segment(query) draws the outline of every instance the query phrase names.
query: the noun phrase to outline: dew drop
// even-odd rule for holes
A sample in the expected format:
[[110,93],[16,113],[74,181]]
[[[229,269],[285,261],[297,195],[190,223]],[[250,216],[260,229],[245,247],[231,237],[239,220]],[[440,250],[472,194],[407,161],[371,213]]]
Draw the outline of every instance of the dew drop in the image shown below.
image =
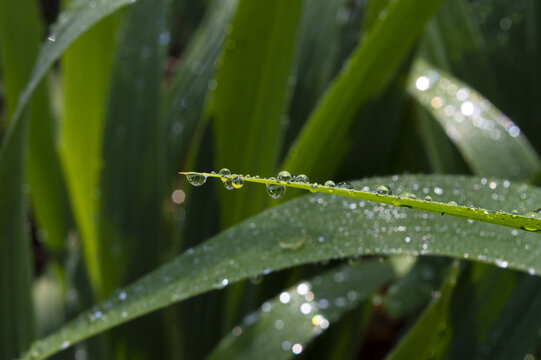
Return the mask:
[[413,199],[411,200],[417,199],[416,195],[415,195],[412,193],[408,192],[404,192],[400,194],[399,197],[402,198],[409,199]]
[[295,177],[293,181],[299,183],[308,183],[309,181],[309,179],[307,175],[302,174],[295,176]]
[[376,194],[381,195],[391,195],[392,193],[391,189],[387,186],[385,185],[381,185],[376,188]]
[[187,174],[186,176],[189,182],[194,186],[199,186],[203,185],[206,181],[207,177],[205,175],[197,174]]
[[424,202],[425,201],[429,202],[433,200],[432,199],[430,196],[425,196],[424,198]]
[[324,186],[329,187],[334,187],[337,185],[331,180],[329,180],[325,182],[324,185]]
[[526,213],[525,216],[537,219],[541,219],[541,212],[539,210],[541,209],[537,209],[537,210],[529,212]]
[[317,192],[318,187],[319,189],[319,184],[315,183],[314,183],[310,185],[310,189],[309,189],[311,193]]
[[347,182],[342,182],[338,183],[337,187],[343,189],[349,189],[349,190],[353,189],[353,185],[351,183]]
[[281,197],[285,194],[286,190],[285,186],[281,185],[273,184],[267,184],[266,186],[266,190],[269,196],[274,199],[277,199]]
[[224,187],[228,190],[233,190],[234,188],[232,183],[232,179],[228,178],[225,178],[227,179],[223,181],[223,183]]
[[287,171],[281,171],[277,176],[277,181],[282,182],[289,182],[293,179],[292,178],[291,174]]
[[239,189],[244,185],[244,181],[242,177],[240,176],[235,176],[232,180],[232,184],[233,188],[238,189]]
[[222,168],[219,172],[220,178],[224,183],[231,175],[231,171],[230,170],[226,168]]
[[455,201],[449,201],[447,204],[451,206],[458,206],[457,202]]

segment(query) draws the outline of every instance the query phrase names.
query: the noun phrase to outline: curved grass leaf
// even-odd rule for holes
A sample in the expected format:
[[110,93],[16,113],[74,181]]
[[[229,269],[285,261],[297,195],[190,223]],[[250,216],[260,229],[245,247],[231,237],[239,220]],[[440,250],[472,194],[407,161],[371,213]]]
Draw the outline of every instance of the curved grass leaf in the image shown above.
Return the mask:
[[[533,232],[541,232],[541,209],[537,208],[524,209],[520,215],[518,209],[506,210],[492,210],[475,205],[470,201],[459,202],[453,200],[446,203],[436,196],[433,200],[432,197],[420,199],[424,194],[415,195],[412,189],[400,191],[396,191],[396,195],[392,195],[393,189],[382,183],[371,191],[367,186],[360,190],[351,188],[351,184],[344,186],[335,186],[334,182],[330,185],[322,185],[291,181],[278,181],[274,178],[268,179],[238,175],[228,176],[229,182],[236,178],[243,182],[250,182],[303,189],[313,192],[338,195],[350,198],[370,201],[385,204],[403,207],[451,216],[500,225]],[[193,176],[201,178],[213,177],[220,178],[221,176],[215,173],[180,172],[189,178]],[[491,181],[488,189],[494,189],[498,186],[497,182]],[[510,181],[502,181],[503,187],[510,187]],[[484,179],[481,185],[488,185],[488,180]],[[438,191],[434,190],[436,195],[440,195]]]
[[426,2],[421,0],[399,0],[389,5],[385,20],[377,22],[368,33],[360,46],[353,54],[350,59],[313,112],[285,159],[283,167],[292,171],[311,173],[318,179],[332,171],[338,164],[336,158],[344,154],[347,148],[347,140],[350,127],[360,107],[371,97],[378,95],[385,86],[424,27],[425,23],[444,0]]
[[394,272],[389,262],[382,263],[378,260],[369,260],[356,266],[344,265],[336,269],[328,271],[309,280],[298,284],[283,292],[277,297],[262,304],[261,310],[253,313],[245,317],[243,324],[235,327],[230,335],[226,337],[210,355],[208,359],[225,359],[229,358],[242,359],[263,358],[261,354],[268,354],[268,359],[288,359],[302,352],[309,342],[324,331],[345,313],[357,307],[359,303],[369,298],[371,294],[393,278]]
[[71,3],[64,13],[60,13],[58,22],[53,27],[51,32],[41,50],[26,88],[22,91],[10,125],[10,133],[12,132],[31,96],[46,73],[53,64],[69,46],[87,30],[99,21],[127,4],[133,3],[137,0],[122,0],[90,1],[78,0]]
[[[430,67],[425,62],[419,61],[414,66],[409,86],[409,91],[416,100],[432,113],[434,117],[445,130],[447,134],[456,145],[468,163],[477,174],[520,180],[530,178],[541,169],[541,161],[536,153],[518,127],[487,100],[467,85],[444,72]],[[498,160],[494,162],[495,152]]]
[[[370,254],[434,255],[473,260],[535,274],[541,272],[541,239],[538,234],[422,212],[326,194],[313,194],[298,198],[263,212],[218,235],[144,277],[78,317],[49,337],[34,344],[27,355],[42,358],[83,339],[152,311],[212,289],[218,289],[240,280],[297,265],[330,259]],[[445,202],[453,200],[459,203],[478,202],[489,208],[517,209],[524,212],[541,202],[541,189],[492,179],[465,177],[420,175],[377,178],[353,183],[357,188],[363,186],[374,188],[383,183],[398,191],[410,190],[437,197]],[[302,245],[294,249],[280,244],[294,244],[302,241]]]

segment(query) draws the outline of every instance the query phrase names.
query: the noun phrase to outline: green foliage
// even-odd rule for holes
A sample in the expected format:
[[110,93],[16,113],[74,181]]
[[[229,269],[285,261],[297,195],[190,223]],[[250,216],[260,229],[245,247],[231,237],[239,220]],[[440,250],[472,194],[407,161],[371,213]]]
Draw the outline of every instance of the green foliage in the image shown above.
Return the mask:
[[[194,358],[308,358],[519,358],[539,356],[541,251],[540,174],[538,108],[535,102],[540,77],[537,38],[541,14],[535,1],[441,0],[350,1],[150,0],[67,0],[46,36],[37,0],[0,0],[0,337],[0,359],[86,356],[99,359]],[[188,182],[178,171],[230,168],[235,172],[187,172]]]

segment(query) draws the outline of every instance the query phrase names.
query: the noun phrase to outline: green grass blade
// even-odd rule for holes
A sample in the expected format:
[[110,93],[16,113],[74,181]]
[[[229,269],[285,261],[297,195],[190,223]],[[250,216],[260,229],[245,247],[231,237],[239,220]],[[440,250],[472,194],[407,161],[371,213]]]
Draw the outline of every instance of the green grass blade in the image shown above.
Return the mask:
[[[541,271],[541,255],[539,234],[447,217],[428,213],[325,194],[314,194],[298,198],[263,212],[218,235],[151,273],[78,317],[54,334],[33,346],[41,358],[57,351],[61,348],[152,311],[212,289],[219,289],[240,280],[293,266],[330,259],[372,254],[430,255],[472,260],[536,274]],[[370,179],[353,185],[375,188],[383,182],[399,192],[414,189],[440,198],[445,202],[453,200],[459,203],[480,202],[491,208],[515,208],[523,211],[541,202],[541,189],[483,178],[424,175],[426,176],[400,176]]]
[[99,292],[101,297],[108,295],[116,287],[147,272],[156,265],[160,241],[147,242],[152,236],[158,240],[164,238],[161,211],[164,195],[164,163],[156,160],[165,158],[164,124],[155,115],[159,113],[159,98],[166,44],[159,43],[166,32],[165,15],[168,1],[141,0],[127,12],[121,33],[119,45],[116,49],[103,136],[102,158],[103,163],[100,175],[100,194],[98,220],[98,252],[92,261],[100,261],[101,273]]
[[14,128],[33,93],[49,69],[60,57],[65,50],[82,34],[99,21],[116,11],[120,8],[137,0],[111,0],[109,1],[90,2],[76,1],[63,13],[59,17],[59,22],[55,25],[43,46],[37,59],[31,76],[25,88],[20,95],[19,101],[13,115],[11,128]]
[[62,163],[70,193],[70,198],[80,236],[89,276],[96,289],[101,277],[99,263],[97,259],[99,249],[96,219],[99,196],[99,172],[102,166],[101,151],[104,116],[104,106],[110,83],[112,57],[118,21],[117,15],[105,19],[78,38],[62,57],[63,115],[59,136],[59,141]]
[[[213,92],[207,114],[213,121],[216,150],[216,165],[223,166],[233,164],[238,170],[271,173],[275,171],[279,160],[282,130],[281,119],[287,104],[289,87],[288,78],[292,67],[295,39],[300,16],[301,0],[271,0],[256,2],[249,0],[241,0],[232,23],[232,29],[226,41],[219,69],[214,83],[209,83],[211,88],[217,87]],[[222,219],[224,225],[231,225],[248,216],[256,213],[266,206],[267,199],[254,196],[253,190],[249,190],[238,196],[222,194]]]
[[[334,182],[330,181],[322,185],[316,183],[298,182],[291,180],[283,181],[272,178],[268,179],[241,175],[231,175],[226,177],[215,173],[181,172],[198,187],[209,177],[214,178],[222,178],[225,185],[225,178],[230,182],[237,183],[237,187],[231,186],[229,190],[242,187],[245,182],[259,183],[281,188],[281,194],[285,193],[285,187],[303,189],[313,192],[338,195],[350,198],[420,210],[438,214],[473,220],[534,232],[541,232],[541,217],[540,210],[532,208],[527,209],[522,206],[521,213],[515,207],[511,210],[495,210],[481,207],[479,204],[473,205],[470,199],[461,203],[454,200],[445,203],[439,196],[434,199],[430,196],[421,199],[427,192],[417,195],[405,190],[397,191],[382,183],[372,191],[367,187],[360,189],[355,189],[348,182],[346,186],[336,186]],[[480,183],[486,187],[488,183],[491,190],[499,187],[508,188],[510,184],[509,180],[502,181],[498,180],[490,181],[484,177]],[[434,194],[441,195],[439,191],[435,189]],[[460,191],[455,188],[454,193]],[[395,190],[397,195],[392,195]],[[526,197],[522,194],[521,199]],[[510,202],[504,205],[509,206]],[[526,185],[522,186],[526,189]]]
[[287,156],[283,168],[299,173],[303,172],[312,174],[319,179],[329,173],[337,164],[336,157],[344,153],[350,127],[360,107],[370,98],[380,93],[421,32],[426,22],[443,1],[406,0],[408,1],[396,1],[389,6],[386,19],[375,24],[360,46],[355,52],[311,116]]
[[[514,123],[477,92],[445,72],[433,68],[422,62],[418,62],[415,66],[410,80],[409,91],[417,101],[430,111],[456,145],[468,163],[477,174],[481,175],[523,180],[533,176],[541,167],[541,161],[525,137]],[[493,160],[496,155],[499,161]]]
[[183,56],[180,68],[175,75],[171,85],[165,97],[164,111],[168,137],[168,165],[167,170],[178,169],[179,164],[186,160],[188,149],[196,131],[205,119],[202,115],[209,83],[213,78],[215,71],[215,65],[222,50],[222,45],[226,37],[226,27],[230,22],[239,0],[214,0],[210,6],[200,26],[194,35]]
[[211,354],[207,359],[252,359],[257,358],[259,354],[274,354],[276,359],[289,359],[301,353],[306,346],[317,336],[323,332],[343,315],[356,307],[363,301],[368,300],[372,293],[376,291],[393,278],[394,273],[389,263],[382,263],[378,260],[368,260],[356,266],[345,265],[324,273],[284,291],[277,297],[263,304],[261,310],[247,316],[242,325],[236,326]]
[[451,268],[441,291],[436,293],[432,303],[426,309],[420,318],[402,340],[386,358],[389,360],[410,359],[414,358],[423,359],[445,359],[445,353],[450,342],[451,334],[448,330],[448,324],[451,319],[450,306],[453,293],[457,280],[459,267],[457,262]]
[[[41,84],[32,103],[32,109],[27,112],[30,123],[29,133],[27,173],[36,217],[42,240],[50,250],[57,252],[62,250],[68,230],[71,225],[71,218],[65,185],[62,175],[54,141],[54,127],[45,84]],[[4,100],[7,108],[6,117],[8,122],[15,110],[20,93],[26,84],[32,70],[32,66],[37,55],[42,34],[41,21],[37,4],[33,1],[11,1],[5,0],[0,3],[0,45],[4,70],[3,75],[3,83],[5,90]]]
[[27,222],[24,189],[26,133],[27,119],[23,118],[13,129],[10,137],[4,139],[0,152],[0,206],[0,287],[2,291],[0,298],[0,312],[2,316],[0,320],[0,355],[2,359],[10,359],[16,356],[29,345],[35,335],[32,303],[31,296],[31,276],[32,278],[30,243],[26,227]]

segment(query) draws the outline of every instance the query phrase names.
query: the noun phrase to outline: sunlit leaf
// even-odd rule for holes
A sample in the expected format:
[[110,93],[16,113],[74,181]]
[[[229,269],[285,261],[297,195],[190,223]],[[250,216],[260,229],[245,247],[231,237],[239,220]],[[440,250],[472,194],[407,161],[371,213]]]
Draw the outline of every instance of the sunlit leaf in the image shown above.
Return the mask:
[[[538,234],[482,223],[477,223],[399,207],[371,203],[366,201],[325,194],[314,194],[304,196],[263,212],[223,232],[151,273],[75,319],[53,335],[35,344],[31,350],[41,358],[92,335],[152,311],[212,289],[220,289],[232,283],[249,277],[306,263],[367,254],[435,255],[478,261],[537,274],[541,271],[541,240]],[[541,201],[541,190],[529,186],[482,178],[423,175],[376,178],[352,184],[357,188],[366,186],[373,190],[384,183],[397,192],[412,191],[436,197],[444,202],[455,201],[459,203],[478,202],[489,208],[528,210]],[[279,244],[297,242],[305,237],[304,245],[296,250],[284,249]]]

